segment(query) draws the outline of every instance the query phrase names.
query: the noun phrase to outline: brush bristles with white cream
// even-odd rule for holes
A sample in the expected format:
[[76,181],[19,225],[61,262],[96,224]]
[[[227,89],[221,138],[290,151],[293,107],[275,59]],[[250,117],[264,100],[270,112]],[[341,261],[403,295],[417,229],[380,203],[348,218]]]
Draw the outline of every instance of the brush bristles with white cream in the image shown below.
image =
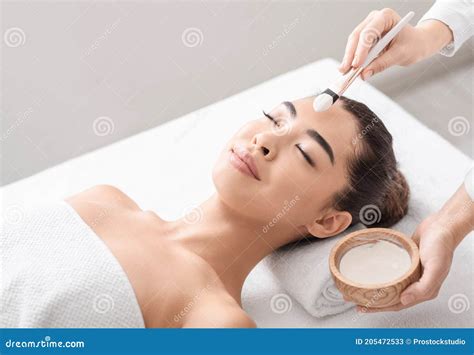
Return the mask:
[[332,85],[324,91],[317,96],[314,100],[313,105],[313,109],[317,112],[322,112],[328,110],[343,94],[354,80],[357,78],[363,69],[362,67],[357,69],[352,69],[346,74],[341,77]]
[[328,94],[324,93],[320,93],[314,100],[313,104],[313,108],[316,112],[320,112],[325,111],[331,107],[333,103],[333,97]]

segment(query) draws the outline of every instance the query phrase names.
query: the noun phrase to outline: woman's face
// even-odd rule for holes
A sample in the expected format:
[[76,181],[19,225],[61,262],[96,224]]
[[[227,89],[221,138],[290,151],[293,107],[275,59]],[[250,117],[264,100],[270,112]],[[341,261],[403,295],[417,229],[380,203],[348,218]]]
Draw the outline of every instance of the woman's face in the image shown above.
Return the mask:
[[248,122],[232,137],[221,154],[213,170],[213,180],[221,199],[232,208],[249,217],[262,221],[263,225],[283,219],[297,228],[313,222],[330,210],[334,210],[330,205],[331,197],[348,183],[345,176],[347,160],[355,154],[352,139],[357,135],[355,119],[337,103],[326,112],[314,112],[312,105],[312,97],[280,104],[261,118]]

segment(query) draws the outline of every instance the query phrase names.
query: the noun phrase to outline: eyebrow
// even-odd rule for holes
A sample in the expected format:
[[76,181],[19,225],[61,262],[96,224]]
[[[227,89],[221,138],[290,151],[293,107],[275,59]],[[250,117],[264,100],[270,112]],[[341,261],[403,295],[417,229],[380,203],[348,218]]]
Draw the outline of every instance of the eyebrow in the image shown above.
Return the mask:
[[[329,144],[316,130],[312,129],[308,129],[306,132],[311,138],[321,145],[321,146],[325,151],[328,155],[332,164],[333,166],[335,161],[333,151],[330,145]],[[295,119],[297,118],[297,112],[295,107],[293,103],[288,101],[281,102],[286,108],[289,112],[292,118]]]
[[290,114],[292,118],[296,118],[297,116],[296,108],[295,108],[294,104],[288,101],[285,101],[281,103],[286,107]]
[[334,156],[333,151],[331,147],[327,141],[316,131],[313,129],[308,129],[306,132],[308,135],[318,143],[319,143],[328,155],[330,159],[332,165],[334,165]]

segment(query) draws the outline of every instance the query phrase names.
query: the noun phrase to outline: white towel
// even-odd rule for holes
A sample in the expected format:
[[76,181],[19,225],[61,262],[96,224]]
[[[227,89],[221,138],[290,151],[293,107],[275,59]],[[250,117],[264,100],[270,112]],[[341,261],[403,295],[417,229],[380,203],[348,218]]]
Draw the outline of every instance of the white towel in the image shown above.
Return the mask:
[[69,328],[73,327],[84,328],[106,327],[121,328],[144,328],[144,323],[141,311],[130,283],[123,269],[105,244],[65,201],[55,202],[25,211],[19,209],[16,214],[10,213],[9,218],[1,222],[0,237],[0,246],[2,266],[2,277],[0,284],[0,328]]
[[341,313],[355,306],[353,302],[346,302],[335,285],[329,270],[329,256],[332,248],[337,242],[341,238],[351,232],[365,228],[362,224],[357,224],[337,236],[328,238],[315,238],[315,242],[301,242],[296,245],[289,245],[282,248],[268,257],[271,270],[284,289],[312,315],[316,317],[322,317]]

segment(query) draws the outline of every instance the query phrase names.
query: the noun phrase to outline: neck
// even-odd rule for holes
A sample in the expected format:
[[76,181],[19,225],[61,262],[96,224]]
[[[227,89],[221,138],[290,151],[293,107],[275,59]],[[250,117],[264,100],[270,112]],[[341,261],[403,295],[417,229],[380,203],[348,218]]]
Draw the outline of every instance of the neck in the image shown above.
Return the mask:
[[292,241],[297,233],[293,226],[285,222],[281,221],[265,234],[262,228],[268,223],[247,217],[232,209],[221,200],[218,195],[214,194],[207,200],[185,217],[173,222],[168,222],[168,235],[174,240],[182,244],[185,248],[198,255],[213,268],[231,296],[241,305],[240,297],[244,281],[252,269],[266,256],[281,246]]

